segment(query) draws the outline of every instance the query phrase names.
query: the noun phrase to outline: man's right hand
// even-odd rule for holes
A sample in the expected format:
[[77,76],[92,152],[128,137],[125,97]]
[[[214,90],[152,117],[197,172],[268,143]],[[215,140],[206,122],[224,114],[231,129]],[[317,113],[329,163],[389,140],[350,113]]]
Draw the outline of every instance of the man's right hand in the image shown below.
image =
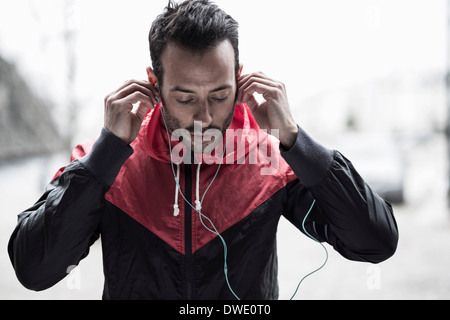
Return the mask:
[[[105,97],[104,124],[105,128],[107,129],[127,145],[134,141],[138,134],[143,120],[149,109],[153,108],[157,103],[156,97],[159,96],[158,90],[152,82],[131,80],[126,82],[118,89]],[[133,109],[133,105],[138,103],[137,107]]]

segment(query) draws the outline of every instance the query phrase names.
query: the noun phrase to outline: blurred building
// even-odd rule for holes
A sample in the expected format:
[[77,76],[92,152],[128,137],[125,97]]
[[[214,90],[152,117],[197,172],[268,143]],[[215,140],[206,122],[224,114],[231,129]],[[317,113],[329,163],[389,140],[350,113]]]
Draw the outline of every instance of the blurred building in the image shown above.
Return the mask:
[[[404,72],[381,79],[358,83],[352,86],[340,87],[310,97],[304,100],[301,107],[295,110],[298,114],[297,118],[313,135],[326,145],[341,152],[350,159],[360,173],[374,190],[392,203],[403,203],[406,181],[407,181],[408,159],[412,150],[431,141],[436,137],[445,135],[447,121],[445,76],[443,72],[432,72],[421,74]],[[446,172],[440,172],[443,177]]]
[[52,116],[51,104],[42,97],[32,91],[25,81],[17,71],[14,65],[0,57],[0,162],[33,155],[48,154],[62,148],[62,142]]
[[352,86],[338,87],[334,90],[330,90],[305,99],[298,111],[303,123],[305,122],[318,134],[324,137],[349,131],[370,132],[389,134],[404,138],[423,137],[437,132],[444,133],[446,126],[446,97],[445,76],[443,72],[434,72],[420,74],[404,72],[392,75],[388,77],[356,84]]

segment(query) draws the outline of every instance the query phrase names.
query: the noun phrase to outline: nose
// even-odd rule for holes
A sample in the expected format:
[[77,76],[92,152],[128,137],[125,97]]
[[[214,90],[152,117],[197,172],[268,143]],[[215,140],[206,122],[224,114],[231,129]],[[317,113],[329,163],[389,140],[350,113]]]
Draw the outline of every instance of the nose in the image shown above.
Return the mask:
[[202,125],[202,128],[205,128],[209,126],[212,122],[213,118],[211,113],[211,109],[208,103],[209,102],[201,102],[198,107],[196,113],[194,116],[194,121],[201,121]]

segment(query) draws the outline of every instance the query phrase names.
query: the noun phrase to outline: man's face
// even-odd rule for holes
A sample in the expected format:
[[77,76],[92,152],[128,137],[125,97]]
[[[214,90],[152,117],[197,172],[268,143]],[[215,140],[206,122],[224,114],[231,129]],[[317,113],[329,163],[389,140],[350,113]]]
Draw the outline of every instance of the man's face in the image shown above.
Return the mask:
[[[163,112],[168,127],[171,132],[177,129],[187,129],[191,134],[191,142],[193,146],[194,136],[194,121],[201,122],[203,132],[208,129],[217,129],[224,133],[233,118],[237,86],[236,81],[234,51],[229,41],[225,40],[214,47],[199,51],[184,48],[172,42],[168,43],[161,57],[162,65],[164,71],[162,85],[160,92],[163,103]],[[204,142],[202,148],[203,149],[211,142]],[[202,140],[198,136],[195,140]]]

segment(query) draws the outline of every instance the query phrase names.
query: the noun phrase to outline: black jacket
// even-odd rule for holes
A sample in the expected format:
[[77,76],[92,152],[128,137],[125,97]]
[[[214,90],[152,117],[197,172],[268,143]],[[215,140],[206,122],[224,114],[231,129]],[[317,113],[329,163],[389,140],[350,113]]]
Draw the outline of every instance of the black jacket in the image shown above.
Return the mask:
[[[276,149],[280,157],[274,174],[260,175],[261,164],[223,164],[202,203],[202,213],[211,220],[223,239],[204,228],[212,226],[193,209],[180,194],[173,177],[178,175],[180,191],[195,207],[195,198],[204,193],[218,168],[218,164],[188,164],[172,165],[167,158],[167,137],[159,124],[159,111],[155,108],[147,117],[135,142],[130,146],[126,146],[104,128],[94,144],[80,145],[75,150],[70,164],[60,170],[37,203],[19,215],[18,222],[9,242],[8,251],[19,281],[26,287],[33,290],[43,290],[52,286],[66,276],[68,267],[75,265],[88,254],[90,246],[101,236],[105,280],[103,299],[235,299],[228,287],[224,273],[224,240],[227,250],[228,280],[234,292],[242,299],[278,299],[276,231],[279,219],[283,215],[303,233],[301,223],[315,198],[316,202],[305,224],[306,231],[320,241],[328,243],[347,259],[379,263],[394,254],[399,237],[391,206],[370,189],[349,161],[337,151],[326,149],[311,138],[300,128],[296,143],[290,150]],[[237,106],[233,125],[237,128],[256,125],[246,106]],[[296,243],[292,243],[292,249],[295,254]]]

